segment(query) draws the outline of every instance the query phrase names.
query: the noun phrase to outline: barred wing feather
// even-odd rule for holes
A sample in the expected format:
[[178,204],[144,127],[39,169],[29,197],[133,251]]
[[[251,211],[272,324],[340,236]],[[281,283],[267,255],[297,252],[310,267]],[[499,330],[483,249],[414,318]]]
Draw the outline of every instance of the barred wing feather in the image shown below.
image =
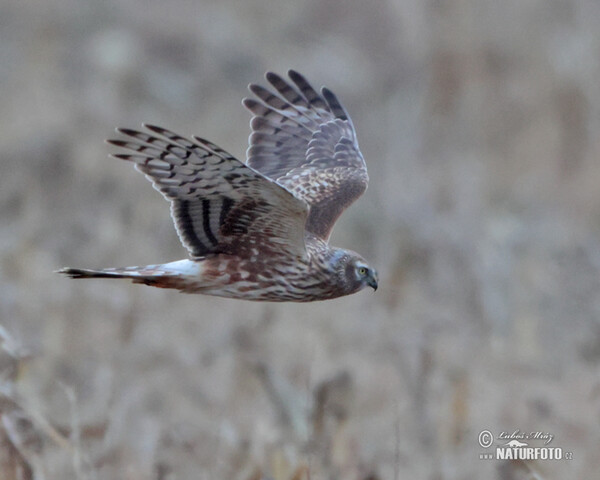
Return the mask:
[[305,229],[327,241],[335,223],[344,210],[365,192],[369,181],[365,161],[360,151],[351,119],[335,95],[325,87],[320,94],[295,70],[288,71],[291,83],[274,73],[268,72],[265,77],[275,91],[253,84],[248,87],[257,99],[245,98],[243,103],[253,114],[246,164],[274,180],[310,206]]
[[119,133],[131,138],[126,140],[108,140],[111,144],[135,152],[131,154],[112,154],[117,158],[134,162],[137,169],[146,175],[171,204],[171,212],[179,237],[192,256],[197,258],[213,254],[224,253],[249,258],[260,252],[297,257],[305,255],[304,228],[308,212],[307,204],[278,184],[238,160],[214,144],[199,137],[190,140],[163,128],[150,125],[143,125],[153,134],[127,129],[118,129]]

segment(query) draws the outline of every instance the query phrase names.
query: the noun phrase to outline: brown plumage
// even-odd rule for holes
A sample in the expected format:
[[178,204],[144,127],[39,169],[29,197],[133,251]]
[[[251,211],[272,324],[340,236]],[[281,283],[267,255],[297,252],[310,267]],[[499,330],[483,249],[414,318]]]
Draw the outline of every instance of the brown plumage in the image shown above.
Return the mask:
[[288,73],[292,83],[269,71],[265,76],[275,91],[253,84],[248,87],[257,99],[245,98],[243,103],[253,114],[247,164],[241,162],[211,142],[195,136],[190,140],[160,127],[144,124],[149,133],[128,129],[117,129],[126,139],[108,140],[111,144],[133,152],[112,154],[117,158],[132,162],[171,203],[171,212],[177,232],[192,259],[158,265],[95,270],[65,268],[59,272],[75,278],[127,278],[139,283],[188,292],[264,301],[309,301],[333,298],[353,293],[368,285],[377,289],[377,274],[357,253],[329,246],[328,242],[335,222],[342,212],[366,190],[368,181],[367,171],[350,117],[332,92],[324,87],[319,95],[302,76],[291,69]]

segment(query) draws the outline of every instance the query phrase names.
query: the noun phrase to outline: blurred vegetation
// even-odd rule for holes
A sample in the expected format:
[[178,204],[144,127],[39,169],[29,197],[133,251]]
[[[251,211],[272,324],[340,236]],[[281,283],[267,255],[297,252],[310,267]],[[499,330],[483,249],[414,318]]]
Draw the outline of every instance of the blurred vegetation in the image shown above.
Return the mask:
[[[171,2],[52,0],[33,0],[0,5],[0,385],[0,480],[34,479],[322,479],[412,478],[441,479],[593,478],[600,469],[600,241],[600,61],[600,4],[592,0],[434,0],[249,2],[176,0]],[[303,72],[316,86],[324,84],[336,92],[352,115],[372,179],[368,192],[341,218],[332,242],[359,252],[380,270],[380,289],[329,302],[301,305],[256,304],[176,293],[110,281],[71,282],[52,273],[59,268],[141,265],[185,257],[168,216],[168,205],[132,167],[107,157],[106,139],[116,126],[137,127],[143,122],[159,124],[186,135],[201,134],[243,159],[250,120],[239,104],[247,83],[259,81],[266,69],[284,73],[290,67]],[[478,434],[483,431],[550,431],[555,446],[574,453],[571,462],[507,462],[479,460]]]

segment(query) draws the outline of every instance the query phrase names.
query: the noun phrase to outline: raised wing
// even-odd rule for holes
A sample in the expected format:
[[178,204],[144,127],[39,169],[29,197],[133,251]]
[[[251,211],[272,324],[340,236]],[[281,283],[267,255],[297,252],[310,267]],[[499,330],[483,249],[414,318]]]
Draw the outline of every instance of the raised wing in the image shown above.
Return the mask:
[[171,213],[180,239],[193,257],[202,257],[211,254],[221,253],[238,255],[243,258],[252,258],[262,253],[305,256],[304,227],[308,212],[307,204],[273,181],[252,169],[212,143],[195,136],[192,141],[160,127],[143,125],[157,136],[129,129],[116,130],[133,140],[107,140],[111,144],[136,152],[132,154],[112,154],[117,158],[134,162],[136,168],[147,176],[171,204]]
[[342,212],[367,189],[368,179],[365,161],[359,149],[353,124],[346,111],[332,92],[324,87],[320,94],[296,71],[290,70],[288,74],[292,83],[271,72],[266,73],[266,79],[275,88],[275,92],[253,83],[248,88],[258,99],[244,98],[243,103],[253,114],[247,159],[248,165],[274,180],[310,206],[306,227],[308,231],[328,241],[335,222]]

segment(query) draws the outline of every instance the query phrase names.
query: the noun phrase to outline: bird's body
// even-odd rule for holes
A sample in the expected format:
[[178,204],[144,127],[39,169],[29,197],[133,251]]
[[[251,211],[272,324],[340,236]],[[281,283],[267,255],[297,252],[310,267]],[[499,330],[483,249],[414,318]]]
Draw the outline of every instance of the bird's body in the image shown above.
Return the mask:
[[168,263],[138,267],[108,268],[103,270],[67,269],[63,272],[74,278],[128,278],[134,282],[161,288],[177,289],[185,293],[197,293],[232,298],[259,301],[285,301],[308,302],[318,300],[332,299],[355,292],[353,286],[344,284],[344,273],[333,268],[342,257],[349,257],[352,252],[342,249],[328,247],[323,241],[307,233],[306,241],[308,258],[291,257],[286,261],[282,258],[275,268],[259,254],[244,259],[234,255],[218,254],[192,260],[186,259]]
[[257,85],[251,85],[250,89],[260,100],[244,99],[244,105],[254,113],[247,165],[241,162],[212,143],[198,137],[187,139],[160,127],[146,125],[151,134],[125,129],[117,130],[134,140],[109,140],[111,144],[133,151],[133,154],[116,154],[112,156],[133,162],[171,203],[171,211],[179,237],[190,253],[191,259],[156,265],[96,270],[66,268],[59,272],[75,278],[127,278],[134,282],[186,292],[260,301],[309,301],[329,299],[353,293],[368,285],[377,288],[377,273],[355,252],[330,246],[328,242],[334,223],[345,208],[365,191],[368,180],[366,166],[358,148],[353,126],[346,112],[332,93],[325,88],[320,96],[299,73],[289,71],[295,87],[273,73],[267,73],[267,80],[277,89],[277,94]]

